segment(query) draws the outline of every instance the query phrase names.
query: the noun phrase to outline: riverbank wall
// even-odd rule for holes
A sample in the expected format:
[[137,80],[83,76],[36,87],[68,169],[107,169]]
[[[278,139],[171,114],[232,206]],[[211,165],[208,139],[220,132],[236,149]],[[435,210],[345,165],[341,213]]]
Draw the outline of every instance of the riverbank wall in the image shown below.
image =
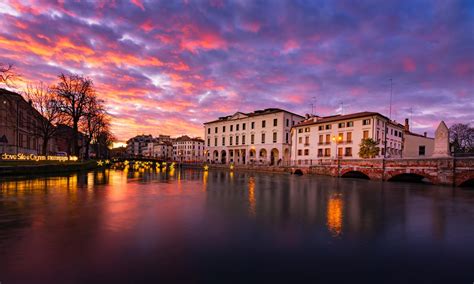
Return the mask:
[[86,162],[62,163],[33,164],[20,164],[22,163],[11,165],[0,165],[0,176],[23,176],[27,175],[50,174],[63,173],[90,170],[98,167],[96,161],[84,161]]

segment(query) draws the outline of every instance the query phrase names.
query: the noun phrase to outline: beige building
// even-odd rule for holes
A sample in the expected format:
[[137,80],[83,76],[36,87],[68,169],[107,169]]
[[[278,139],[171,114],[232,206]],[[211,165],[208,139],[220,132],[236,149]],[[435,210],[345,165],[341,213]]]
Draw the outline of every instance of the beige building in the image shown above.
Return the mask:
[[360,158],[358,154],[362,139],[370,138],[377,142],[377,146],[380,149],[377,158],[401,158],[403,149],[403,126],[376,112],[361,112],[345,115],[338,115],[323,117],[314,116],[309,118],[293,127],[292,132],[292,149],[291,154],[293,163],[300,164],[310,164],[314,161],[324,159],[333,159],[337,158],[346,159],[355,159]]
[[404,135],[404,139],[403,158],[415,158],[430,157],[433,155],[434,147],[434,138],[427,137],[427,133],[425,131],[424,135],[417,134],[410,131],[409,120],[405,119]]
[[[41,154],[43,144],[43,140],[39,131],[40,126],[45,118],[35,109],[19,94],[0,88],[0,152],[11,154],[21,153],[26,154]],[[51,138],[48,142],[48,146],[47,150],[48,154],[56,153],[57,149],[55,139]]]
[[217,120],[204,123],[206,150],[206,161],[213,163],[257,164],[274,165],[290,160],[291,142],[290,134],[292,126],[302,121],[305,117],[277,108],[271,108],[263,110],[259,110],[249,113],[237,112],[232,115],[221,117]]
[[205,160],[205,152],[204,141],[200,138],[192,138],[186,135],[176,138],[173,142],[173,160],[181,162],[201,162]]

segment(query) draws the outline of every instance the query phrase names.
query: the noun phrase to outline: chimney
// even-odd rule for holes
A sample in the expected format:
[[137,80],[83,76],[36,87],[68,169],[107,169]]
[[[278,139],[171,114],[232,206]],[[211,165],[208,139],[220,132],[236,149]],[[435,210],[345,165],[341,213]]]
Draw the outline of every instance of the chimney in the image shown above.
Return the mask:
[[405,118],[405,122],[404,129],[405,131],[409,132],[409,119],[407,118]]
[[427,132],[424,132],[424,137],[427,137]]

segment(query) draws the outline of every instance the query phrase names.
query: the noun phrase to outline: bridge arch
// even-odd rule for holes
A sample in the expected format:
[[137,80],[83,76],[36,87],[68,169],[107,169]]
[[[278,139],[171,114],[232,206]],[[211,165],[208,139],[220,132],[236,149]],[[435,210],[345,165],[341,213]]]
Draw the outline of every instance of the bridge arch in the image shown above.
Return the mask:
[[430,177],[424,174],[418,173],[396,173],[387,178],[387,181],[394,182],[415,182],[420,183],[433,184],[433,182]]
[[458,182],[458,186],[463,188],[466,189],[474,189],[474,177],[469,177],[471,178],[468,178],[464,180],[459,183]]
[[344,178],[353,178],[364,179],[369,180],[370,179],[369,175],[361,171],[357,170],[346,170],[341,173],[341,177]]

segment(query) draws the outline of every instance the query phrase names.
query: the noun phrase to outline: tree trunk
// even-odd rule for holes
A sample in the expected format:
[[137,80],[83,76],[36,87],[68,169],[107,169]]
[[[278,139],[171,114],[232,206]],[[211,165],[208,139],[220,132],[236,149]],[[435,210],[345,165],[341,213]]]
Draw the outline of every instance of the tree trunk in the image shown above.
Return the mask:
[[48,153],[47,152],[48,145],[49,139],[45,137],[43,137],[42,152],[43,155],[46,156],[47,156]]
[[87,139],[85,146],[85,159],[87,159],[88,161],[89,157],[90,141],[91,141],[90,139]]
[[79,121],[75,120],[73,122],[73,151],[74,155],[80,158],[79,155],[78,135],[78,122]]

